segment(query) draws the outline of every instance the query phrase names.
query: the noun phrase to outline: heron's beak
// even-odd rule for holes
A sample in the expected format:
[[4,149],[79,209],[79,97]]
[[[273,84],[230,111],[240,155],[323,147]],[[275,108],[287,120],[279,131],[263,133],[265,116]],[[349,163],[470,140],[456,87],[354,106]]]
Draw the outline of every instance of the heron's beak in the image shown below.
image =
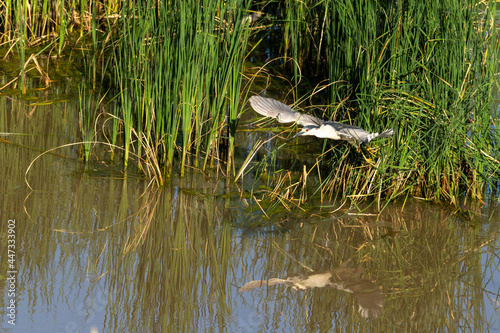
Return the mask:
[[301,136],[304,131],[302,129],[301,131],[294,135],[292,139],[297,138],[295,137]]

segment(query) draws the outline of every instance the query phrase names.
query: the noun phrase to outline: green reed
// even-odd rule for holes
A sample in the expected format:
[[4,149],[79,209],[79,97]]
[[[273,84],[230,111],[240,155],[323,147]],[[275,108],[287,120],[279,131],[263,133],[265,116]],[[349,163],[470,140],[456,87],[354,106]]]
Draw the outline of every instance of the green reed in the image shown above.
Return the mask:
[[[355,0],[340,2],[328,0],[317,2],[308,0],[278,3],[284,13],[281,32],[285,54],[294,60],[294,82],[298,83],[301,75],[316,75],[315,79],[328,79],[329,84],[322,87],[329,101],[324,117],[358,125],[374,132],[391,126],[396,132],[392,138],[373,142],[363,155],[345,144],[321,157],[329,168],[321,170],[322,194],[338,192],[359,197],[375,196],[393,198],[410,194],[454,203],[459,193],[468,193],[472,197],[480,197],[486,181],[495,181],[500,157],[497,150],[498,134],[491,126],[498,126],[491,92],[494,84],[498,54],[495,14],[496,3],[481,4],[472,0],[431,4],[412,1],[407,2]],[[180,172],[183,176],[187,167],[204,168],[226,161],[226,175],[234,174],[233,152],[235,135],[240,115],[242,72],[250,30],[245,20],[250,4],[248,0],[160,2],[102,2],[36,1],[28,8],[25,2],[17,0],[0,3],[0,37],[3,42],[15,43],[21,59],[21,87],[24,76],[25,49],[51,41],[60,54],[79,34],[78,43],[91,40],[87,46],[99,59],[92,62],[92,80],[94,89],[102,74],[102,81],[117,89],[113,136],[116,140],[118,119],[122,120],[125,164],[132,148],[135,154],[156,160],[150,165],[161,165],[164,175],[173,175],[176,159],[180,159]],[[261,6],[262,11],[277,5],[270,0]],[[112,74],[103,70],[109,62]]]
[[[79,29],[81,37],[86,32],[95,32],[97,28],[101,30],[105,30],[109,23],[108,19],[111,15],[119,13],[122,2],[114,1],[57,1],[41,0],[29,2],[18,0],[8,0],[0,3],[0,40],[4,42],[17,43],[23,40],[27,46],[32,46],[48,40],[59,39],[58,51],[61,53],[66,44],[66,37]],[[96,27],[95,25],[99,20],[100,24]]]
[[[98,48],[106,38],[106,34],[112,30],[113,21],[109,19],[120,10],[121,2],[111,1],[95,1],[91,2],[83,1],[59,1],[39,0],[31,2],[17,0],[0,2],[0,44],[6,48],[7,52],[18,53],[20,62],[18,84],[23,93],[26,89],[25,85],[26,67],[31,59],[25,55],[35,52],[37,56],[41,53],[48,54],[53,57],[53,52],[60,56],[67,56],[74,48],[83,49],[91,48],[98,54],[103,50]],[[89,47],[87,43],[87,34],[92,35],[93,45]],[[50,73],[52,69],[47,67],[45,70]]]
[[90,93],[86,92],[85,88],[82,84],[79,88],[79,119],[80,131],[82,135],[83,147],[83,157],[84,161],[89,161],[90,155],[90,150],[95,133],[94,126],[95,116],[96,118],[97,105],[92,105],[95,101],[95,97]]
[[[326,118],[358,125],[368,130],[379,132],[386,128],[393,128],[396,132],[390,140],[378,140],[370,143],[370,149],[362,151],[366,159],[357,151],[347,146],[322,157],[331,170],[321,177],[330,181],[322,184],[322,193],[342,193],[360,198],[372,196],[394,198],[411,194],[438,201],[456,203],[458,195],[465,193],[474,198],[480,198],[489,181],[498,181],[499,151],[495,147],[499,143],[498,121],[494,104],[498,50],[497,27],[495,19],[496,3],[482,4],[476,1],[447,1],[437,4],[414,1],[406,2],[353,0],[341,2],[324,1],[315,5],[307,1],[299,4],[287,1],[285,7],[293,9],[286,16],[285,31],[295,31],[294,36],[286,35],[287,52],[306,68],[328,68],[330,87],[325,87],[330,99],[330,105]],[[352,156],[346,159],[341,157],[347,150]]]
[[[123,34],[115,54],[116,64],[115,81],[119,83],[122,104],[116,112],[128,128],[125,132],[125,149],[131,149],[133,135],[140,137],[135,148],[141,156],[142,139],[153,143],[159,153],[157,158],[166,175],[172,175],[175,156],[179,156],[181,161],[180,174],[184,175],[186,166],[198,167],[199,158],[204,160],[203,166],[214,164],[212,160],[221,158],[218,147],[222,139],[223,128],[227,125],[229,152],[233,149],[239,106],[238,106],[242,80],[241,71],[246,49],[248,23],[243,21],[247,1],[235,0],[227,2],[198,1],[187,1],[171,3],[148,1],[129,7],[124,7],[120,23]],[[233,155],[228,155],[229,166]],[[129,158],[126,152],[125,161]]]

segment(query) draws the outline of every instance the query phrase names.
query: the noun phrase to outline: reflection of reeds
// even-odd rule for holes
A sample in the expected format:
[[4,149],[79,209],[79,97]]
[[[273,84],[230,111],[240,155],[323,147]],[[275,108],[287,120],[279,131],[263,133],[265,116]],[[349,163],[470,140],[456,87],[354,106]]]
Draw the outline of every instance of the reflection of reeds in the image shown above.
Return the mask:
[[[220,294],[221,300],[225,298],[227,285],[232,282],[230,263],[232,259],[231,252],[231,231],[230,224],[224,222],[224,200],[213,200],[214,184],[209,184],[203,179],[201,174],[186,173],[178,187],[166,187],[159,189],[145,189],[142,197],[133,203],[123,199],[123,211],[121,202],[116,219],[125,222],[116,225],[113,242],[99,258],[93,258],[97,263],[96,268],[101,270],[112,283],[110,287],[117,296],[110,305],[118,312],[125,310],[121,304],[131,289],[147,303],[153,301],[153,308],[165,313],[162,326],[168,331],[167,327],[173,328],[174,322],[181,320],[181,313],[175,309],[171,311],[163,311],[176,305],[189,305],[187,311],[183,311],[182,317],[187,327],[199,319],[199,310],[215,295]],[[182,188],[193,188],[193,183],[199,185],[198,191],[191,190],[183,191]],[[136,276],[127,283],[118,282],[132,277],[131,272]],[[220,304],[220,311],[227,312],[226,305]],[[116,231],[121,228],[121,235]],[[129,213],[133,208],[134,214]]]

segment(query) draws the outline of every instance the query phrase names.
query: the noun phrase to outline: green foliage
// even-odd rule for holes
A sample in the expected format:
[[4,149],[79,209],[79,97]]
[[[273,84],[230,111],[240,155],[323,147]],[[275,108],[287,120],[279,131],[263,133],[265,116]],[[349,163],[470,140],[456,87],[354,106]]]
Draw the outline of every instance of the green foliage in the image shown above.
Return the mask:
[[[60,55],[65,45],[66,36],[79,30],[81,37],[86,31],[94,34],[98,30],[105,31],[109,25],[108,19],[121,10],[122,1],[94,1],[90,2],[84,1],[58,1],[40,0],[34,1],[9,0],[0,2],[0,41],[14,44],[22,42],[26,46],[33,46],[45,41],[59,39],[58,51]],[[96,25],[97,20],[100,24]]]
[[[458,195],[466,194],[474,198],[481,198],[487,185],[497,183],[500,154],[496,147],[500,141],[497,115],[495,110],[493,89],[496,85],[498,57],[497,23],[495,19],[496,3],[485,4],[474,1],[447,1],[436,3],[413,1],[382,1],[354,0],[350,1],[323,1],[319,3],[286,1],[285,9],[293,8],[285,17],[284,32],[295,31],[285,35],[284,45],[290,55],[306,68],[327,68],[330,85],[327,89],[330,101],[326,118],[355,124],[373,132],[379,132],[386,128],[394,128],[395,134],[390,141],[383,140],[372,142],[369,146],[384,145],[380,150],[375,149],[373,157],[365,151],[365,155],[371,159],[342,158],[345,149],[332,153],[326,162],[331,170],[322,185],[322,193],[342,193],[346,196],[366,198],[370,196],[395,198],[401,196],[412,195],[456,204]],[[360,154],[351,149],[351,154]]]
[[[361,151],[342,145],[320,156],[316,162],[319,179],[318,191],[323,199],[337,197],[340,192],[343,198],[394,198],[411,195],[454,203],[461,193],[480,199],[487,185],[498,181],[499,151],[498,117],[493,106],[498,60],[496,2],[482,3],[472,0],[439,2],[346,0],[348,1],[289,1],[282,2],[268,1],[257,4],[266,21],[276,12],[284,13],[276,25],[264,29],[286,55],[283,65],[294,64],[292,81],[297,91],[304,73],[318,82],[325,79],[329,82],[315,91],[325,91],[328,104],[322,117],[350,123],[374,132],[393,127],[395,134],[391,139],[377,140]],[[234,175],[234,140],[241,114],[243,69],[250,32],[248,16],[251,3],[247,0],[170,2],[146,0],[137,2],[98,2],[36,1],[29,5],[21,0],[0,2],[0,40],[16,45],[10,48],[20,55],[19,79],[22,87],[27,62],[26,49],[46,42],[60,54],[76,38],[88,47],[84,55],[92,59],[86,63],[93,89],[109,85],[117,90],[112,132],[112,142],[121,134],[125,150],[124,159],[127,164],[131,148],[140,158],[141,167],[158,180],[174,174],[176,157],[180,162],[180,174],[184,175],[186,167],[203,168],[226,162],[226,175]],[[260,169],[268,175],[267,185],[286,179],[291,181],[284,186],[291,201],[298,192],[302,202],[307,178],[314,168],[309,166],[297,185],[290,175],[270,172],[267,164]],[[85,123],[90,130],[92,121],[86,119]],[[275,186],[272,193],[279,193],[279,186]]]
[[181,175],[184,174],[190,152],[194,153],[192,165],[196,167],[201,151],[205,152],[204,161],[219,157],[217,148],[222,126],[227,117],[229,128],[229,143],[232,148],[238,117],[238,106],[242,76],[241,72],[248,36],[247,23],[243,21],[243,15],[248,2],[240,0],[222,2],[204,1],[193,1],[171,2],[173,3],[150,1],[124,8],[121,23],[123,35],[115,54],[116,62],[116,74],[115,81],[119,83],[122,103],[117,115],[125,120],[126,134],[125,148],[131,147],[131,128],[139,138],[139,154],[142,140],[150,141],[159,153],[159,163],[163,165],[166,175],[172,175],[174,155],[178,146],[181,152]]

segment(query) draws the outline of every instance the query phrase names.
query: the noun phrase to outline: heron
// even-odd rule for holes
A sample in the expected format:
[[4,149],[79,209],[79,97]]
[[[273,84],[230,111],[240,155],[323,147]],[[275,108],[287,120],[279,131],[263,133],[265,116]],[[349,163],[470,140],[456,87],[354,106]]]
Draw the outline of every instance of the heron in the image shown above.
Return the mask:
[[293,138],[300,136],[315,136],[319,138],[324,138],[336,140],[343,140],[357,146],[356,142],[367,144],[372,140],[376,138],[386,138],[392,136],[394,132],[391,128],[379,133],[371,133],[357,126],[331,121],[325,121],[310,115],[304,114],[294,111],[291,107],[272,98],[266,98],[256,95],[249,98],[249,101],[253,109],[259,114],[266,117],[275,118],[280,123],[296,123],[303,126],[302,130],[296,134]]

